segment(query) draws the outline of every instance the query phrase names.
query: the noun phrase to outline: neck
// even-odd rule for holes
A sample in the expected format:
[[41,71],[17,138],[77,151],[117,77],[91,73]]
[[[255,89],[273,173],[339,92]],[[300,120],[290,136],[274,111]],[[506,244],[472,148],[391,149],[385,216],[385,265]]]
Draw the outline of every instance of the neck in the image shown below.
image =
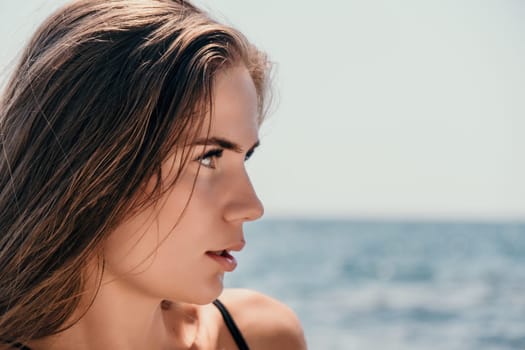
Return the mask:
[[[77,314],[72,316],[72,320],[80,318],[72,327],[56,335],[30,343],[31,350],[68,350],[72,349],[83,350],[108,349],[122,350],[147,349],[191,349],[196,339],[199,329],[200,311],[199,306],[195,305],[164,301],[147,297],[126,285],[125,280],[104,280],[93,301],[87,297],[82,301]],[[84,314],[79,314],[87,309]]]

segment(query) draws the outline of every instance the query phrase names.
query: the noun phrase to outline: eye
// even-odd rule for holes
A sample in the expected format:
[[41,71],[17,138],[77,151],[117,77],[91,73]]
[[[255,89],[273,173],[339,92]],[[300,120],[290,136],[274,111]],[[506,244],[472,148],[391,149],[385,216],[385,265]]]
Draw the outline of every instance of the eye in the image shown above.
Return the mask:
[[217,159],[221,157],[223,154],[223,149],[213,149],[208,151],[202,155],[196,158],[195,161],[197,161],[203,166],[207,168],[214,169],[216,168],[217,164]]

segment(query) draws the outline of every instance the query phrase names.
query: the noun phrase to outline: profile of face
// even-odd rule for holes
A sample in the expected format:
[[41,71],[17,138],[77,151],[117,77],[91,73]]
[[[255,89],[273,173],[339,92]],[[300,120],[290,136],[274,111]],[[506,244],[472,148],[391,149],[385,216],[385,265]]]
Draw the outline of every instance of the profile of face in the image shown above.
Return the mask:
[[[112,284],[127,293],[138,293],[147,297],[199,304],[206,304],[215,299],[223,290],[223,273],[233,270],[236,264],[226,253],[222,258],[217,255],[224,251],[237,251],[244,247],[243,223],[259,218],[263,213],[263,207],[255,193],[245,168],[245,160],[250,157],[258,143],[259,124],[256,89],[248,71],[244,66],[239,65],[221,70],[214,80],[213,109],[209,133],[206,126],[195,144],[189,145],[192,158],[183,170],[174,186],[168,190],[156,204],[145,208],[123,221],[109,236],[103,246],[103,255],[106,262],[102,284]],[[166,159],[162,169],[165,182],[175,175],[177,160]]]

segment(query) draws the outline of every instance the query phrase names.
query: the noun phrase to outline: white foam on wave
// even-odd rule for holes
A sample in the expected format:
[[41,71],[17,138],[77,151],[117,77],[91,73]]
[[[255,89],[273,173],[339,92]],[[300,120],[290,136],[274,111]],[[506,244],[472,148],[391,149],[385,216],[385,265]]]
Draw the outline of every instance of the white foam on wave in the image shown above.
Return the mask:
[[324,291],[318,300],[328,300],[339,310],[344,309],[350,312],[355,311],[368,311],[379,308],[404,309],[425,308],[447,311],[459,311],[477,306],[484,302],[489,293],[489,287],[481,283],[457,286],[451,285],[446,286],[426,285],[409,285],[405,284],[393,285],[386,285],[379,283],[371,283],[366,285],[361,285],[355,288],[340,288]]

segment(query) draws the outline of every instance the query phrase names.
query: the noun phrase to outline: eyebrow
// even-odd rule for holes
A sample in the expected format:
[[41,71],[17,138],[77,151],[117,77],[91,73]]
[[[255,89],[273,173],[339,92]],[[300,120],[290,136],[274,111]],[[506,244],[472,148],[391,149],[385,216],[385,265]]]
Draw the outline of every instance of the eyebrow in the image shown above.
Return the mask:
[[[213,137],[207,138],[197,139],[189,145],[205,145],[203,146],[215,145],[228,150],[231,150],[238,153],[243,153],[242,147],[236,143],[221,137]],[[248,152],[252,151],[261,144],[258,139],[253,146],[248,150]]]

